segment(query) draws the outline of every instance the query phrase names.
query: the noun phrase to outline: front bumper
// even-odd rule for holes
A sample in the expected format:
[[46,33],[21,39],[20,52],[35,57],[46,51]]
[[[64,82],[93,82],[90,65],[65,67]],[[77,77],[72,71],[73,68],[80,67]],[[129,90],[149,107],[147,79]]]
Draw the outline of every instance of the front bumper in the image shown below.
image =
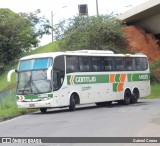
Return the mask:
[[20,108],[47,108],[56,107],[56,105],[54,105],[52,100],[48,100],[44,101],[35,101],[37,102],[33,101],[35,102],[28,101],[30,102],[26,101],[17,101],[17,107]]

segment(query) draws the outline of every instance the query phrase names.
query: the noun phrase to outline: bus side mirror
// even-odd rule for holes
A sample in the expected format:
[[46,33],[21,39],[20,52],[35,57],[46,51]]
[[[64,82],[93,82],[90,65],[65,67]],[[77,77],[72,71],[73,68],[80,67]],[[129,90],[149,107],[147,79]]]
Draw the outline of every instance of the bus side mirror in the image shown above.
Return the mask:
[[16,72],[15,68],[14,70],[10,70],[7,75],[7,81],[10,82],[11,80],[11,75]]
[[51,80],[51,76],[52,66],[50,66],[47,70],[47,80]]

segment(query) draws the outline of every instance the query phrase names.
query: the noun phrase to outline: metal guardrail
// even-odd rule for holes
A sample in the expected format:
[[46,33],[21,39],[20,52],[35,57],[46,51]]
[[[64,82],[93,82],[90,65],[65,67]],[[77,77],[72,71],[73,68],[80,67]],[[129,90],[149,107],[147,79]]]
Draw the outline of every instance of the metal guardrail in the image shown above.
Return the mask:
[[6,90],[8,91],[4,91],[0,92],[0,100],[5,97],[11,95],[12,91],[10,90]]
[[11,96],[12,92],[11,90],[5,90],[7,91],[0,92],[0,105],[3,110],[3,101],[2,103],[3,99],[4,98],[10,96]]
[[13,99],[12,94],[13,96],[13,90],[15,89],[15,85],[12,85],[7,88],[1,91],[0,92],[0,106],[2,110],[3,108],[3,99],[7,97],[8,99],[8,97],[12,100]]

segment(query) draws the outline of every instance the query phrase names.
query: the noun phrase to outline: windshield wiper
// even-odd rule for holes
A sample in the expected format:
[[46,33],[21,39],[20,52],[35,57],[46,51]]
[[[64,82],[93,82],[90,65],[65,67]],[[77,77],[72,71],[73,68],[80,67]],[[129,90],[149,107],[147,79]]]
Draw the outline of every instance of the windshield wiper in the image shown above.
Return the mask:
[[32,83],[32,84],[36,90],[37,91],[39,91],[36,93],[40,93],[40,90],[39,90],[33,80]]
[[23,91],[22,92],[22,96],[26,90],[27,91],[26,89],[28,85],[29,85],[31,93],[32,93],[31,82],[31,74],[29,78],[29,79],[26,84]]

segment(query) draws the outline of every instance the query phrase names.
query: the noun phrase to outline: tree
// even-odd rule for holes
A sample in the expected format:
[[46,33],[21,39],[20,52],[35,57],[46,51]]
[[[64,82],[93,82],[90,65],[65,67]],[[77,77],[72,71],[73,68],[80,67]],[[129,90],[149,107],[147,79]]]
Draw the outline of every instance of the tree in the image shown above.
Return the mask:
[[160,83],[160,59],[157,60],[150,63],[150,80],[152,84],[155,84]]
[[119,20],[118,20],[111,15],[102,15],[97,17],[93,16],[78,16],[71,19],[71,18],[65,21],[65,20],[54,26],[55,30],[56,38],[57,40],[61,40],[60,43],[60,48],[63,50],[72,50],[85,49],[108,50],[106,49],[112,50],[118,52],[126,48],[126,44],[127,44],[125,40],[122,28],[125,25]]
[[29,13],[20,13],[18,14],[8,9],[0,9],[0,63],[1,65],[0,66],[2,66],[8,63],[13,60],[24,51],[28,51],[32,48],[37,46],[39,42],[39,38],[41,38],[44,34],[48,34],[50,33],[49,30],[51,28],[49,25],[49,21],[47,20],[43,17],[39,17],[40,11],[41,10],[36,10],[35,12]]

